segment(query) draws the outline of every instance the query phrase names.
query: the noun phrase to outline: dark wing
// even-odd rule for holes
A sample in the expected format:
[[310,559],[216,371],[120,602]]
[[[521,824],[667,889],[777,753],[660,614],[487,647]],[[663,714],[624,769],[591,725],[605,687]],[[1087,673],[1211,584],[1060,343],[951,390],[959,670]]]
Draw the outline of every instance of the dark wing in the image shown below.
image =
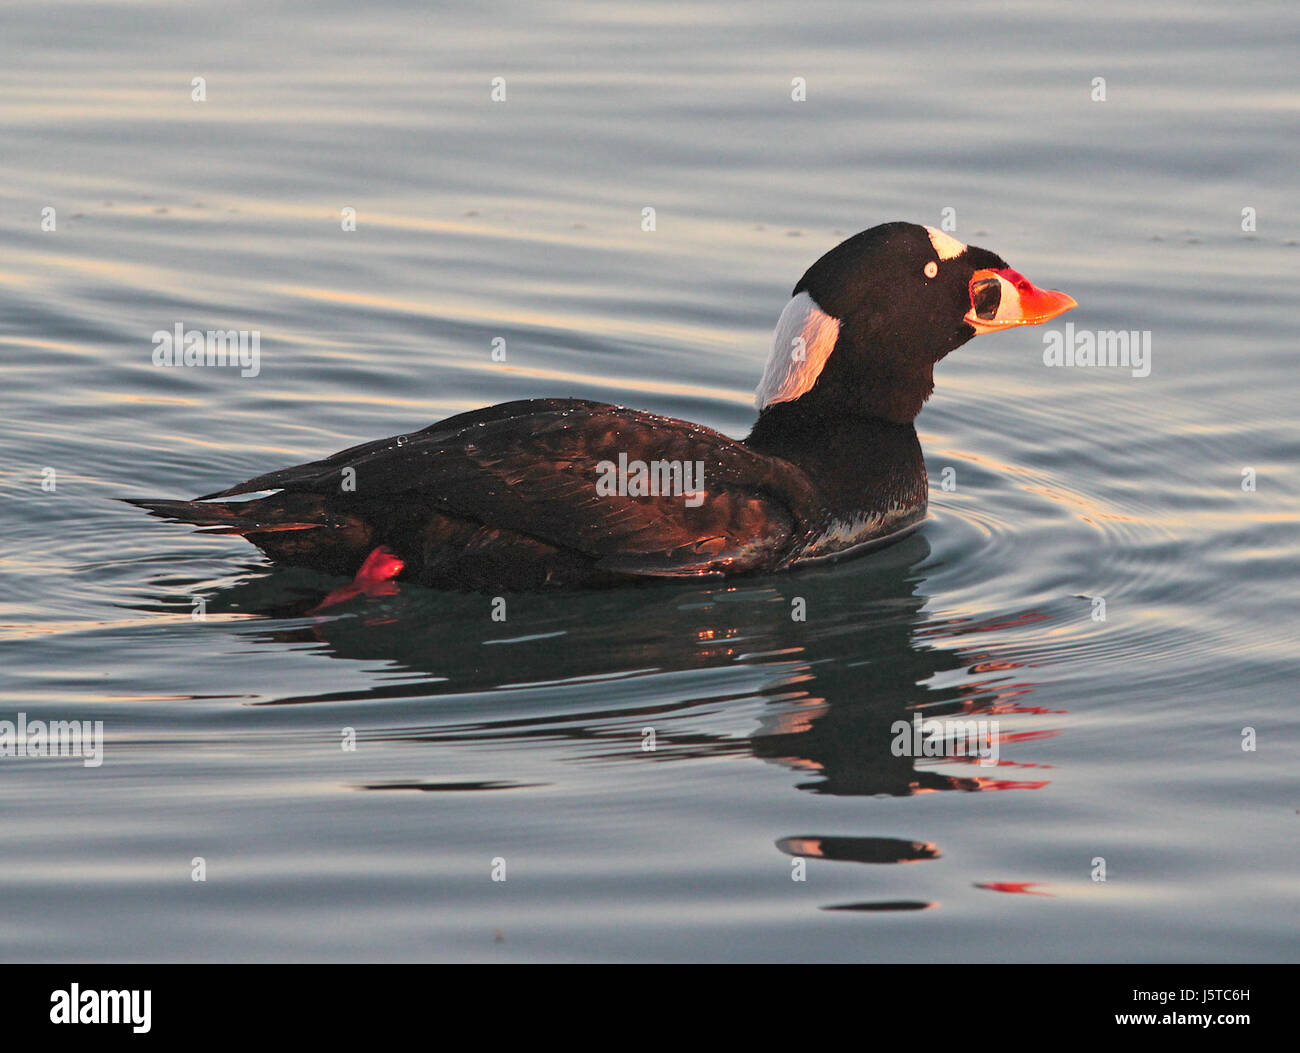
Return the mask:
[[268,490],[283,489],[327,493],[336,493],[341,470],[390,452],[396,453],[416,439],[424,440],[441,437],[450,439],[469,427],[518,419],[534,413],[610,409],[608,405],[590,400],[568,399],[530,399],[502,403],[449,417],[415,432],[359,444],[322,459],[274,471],[257,476],[220,491],[198,497],[199,502]]
[[[363,444],[318,461],[256,477],[202,500],[271,489],[327,495],[332,506],[345,511],[350,503],[420,506],[535,538],[592,559],[600,568],[622,573],[675,576],[742,570],[779,560],[805,533],[817,499],[807,477],[786,462],[765,456],[711,429],[649,413],[582,400],[523,400],[452,417],[413,434]],[[690,464],[702,473],[702,495],[625,496],[598,490],[597,483],[621,457],[644,463]],[[344,469],[354,470],[355,492],[340,492]]]

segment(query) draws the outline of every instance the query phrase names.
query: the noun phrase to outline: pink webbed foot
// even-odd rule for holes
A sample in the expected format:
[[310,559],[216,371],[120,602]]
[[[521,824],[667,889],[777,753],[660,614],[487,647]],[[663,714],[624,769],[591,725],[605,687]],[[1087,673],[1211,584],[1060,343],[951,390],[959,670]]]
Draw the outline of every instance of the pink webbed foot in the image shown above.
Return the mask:
[[360,595],[375,596],[392,595],[397,593],[399,587],[391,580],[404,570],[404,562],[385,546],[379,546],[370,553],[357,573],[352,583],[331,591],[322,601],[308,613],[315,613]]

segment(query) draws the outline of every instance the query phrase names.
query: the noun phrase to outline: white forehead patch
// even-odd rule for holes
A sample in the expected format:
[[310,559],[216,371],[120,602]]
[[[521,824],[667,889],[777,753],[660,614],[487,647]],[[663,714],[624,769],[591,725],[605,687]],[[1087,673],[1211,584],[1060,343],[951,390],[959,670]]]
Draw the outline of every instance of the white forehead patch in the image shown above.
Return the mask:
[[838,339],[841,321],[823,311],[806,291],[791,299],[781,314],[774,333],[772,350],[755,395],[755,402],[759,411],[773,404],[798,398],[813,387]]
[[926,229],[933,247],[940,260],[946,260],[954,258],[966,250],[967,246],[944,232],[935,228],[927,226]]

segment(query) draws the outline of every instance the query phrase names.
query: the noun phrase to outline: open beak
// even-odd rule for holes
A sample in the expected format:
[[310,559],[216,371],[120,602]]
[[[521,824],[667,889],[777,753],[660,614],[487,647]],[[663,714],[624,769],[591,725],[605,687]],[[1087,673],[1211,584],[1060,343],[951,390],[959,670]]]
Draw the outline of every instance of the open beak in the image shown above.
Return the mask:
[[969,285],[971,307],[964,320],[975,329],[977,334],[996,331],[1019,325],[1041,324],[1078,305],[1068,294],[1058,291],[1039,289],[1012,268],[976,270]]

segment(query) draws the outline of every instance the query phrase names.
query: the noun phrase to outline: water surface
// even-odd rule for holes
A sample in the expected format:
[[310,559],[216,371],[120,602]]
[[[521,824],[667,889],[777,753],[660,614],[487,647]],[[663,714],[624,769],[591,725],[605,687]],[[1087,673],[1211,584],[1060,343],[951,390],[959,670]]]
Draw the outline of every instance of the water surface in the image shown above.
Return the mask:
[[[405,5],[9,4],[0,36],[1,718],[103,720],[104,764],[52,758],[0,759],[0,956],[6,959],[903,960],[1295,960],[1297,924],[1297,459],[1295,338],[1297,90],[1294,5],[963,3],[908,7],[847,4]],[[959,238],[994,249],[1033,280],[1076,296],[1075,328],[1150,332],[1152,371],[1045,367],[1040,329],[978,339],[946,360],[919,426],[932,481],[931,519],[909,540],[869,558],[787,575],[608,592],[506,596],[506,622],[492,621],[492,597],[417,590],[308,617],[304,601],[339,582],[270,568],[248,544],[153,521],[116,498],[190,495],[485,404],[534,395],[597,397],[745,433],[772,326],[802,270],[843,237],[886,219],[939,223],[951,208]],[[260,331],[260,372],[153,366],[151,336],[175,325]],[[893,755],[891,726],[916,715],[999,721],[999,763]]]

